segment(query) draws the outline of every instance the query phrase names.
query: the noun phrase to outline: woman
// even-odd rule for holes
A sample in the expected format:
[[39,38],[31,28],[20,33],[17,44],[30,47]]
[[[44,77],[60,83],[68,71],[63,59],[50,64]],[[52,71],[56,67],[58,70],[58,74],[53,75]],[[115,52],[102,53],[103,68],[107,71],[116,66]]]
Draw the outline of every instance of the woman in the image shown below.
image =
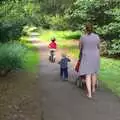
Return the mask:
[[[95,91],[95,88],[97,76],[97,74],[99,70],[100,59],[99,46],[100,40],[98,35],[94,33],[93,34],[93,29],[92,24],[88,23],[88,25],[87,23],[85,27],[86,31],[86,34],[80,38],[80,49],[82,50],[81,53],[82,54],[80,66],[80,76],[86,75],[84,76],[86,76],[85,80],[86,78],[86,85],[88,93],[88,95],[87,93],[88,98],[92,98],[92,93],[96,92]],[[92,90],[91,88],[92,85]]]

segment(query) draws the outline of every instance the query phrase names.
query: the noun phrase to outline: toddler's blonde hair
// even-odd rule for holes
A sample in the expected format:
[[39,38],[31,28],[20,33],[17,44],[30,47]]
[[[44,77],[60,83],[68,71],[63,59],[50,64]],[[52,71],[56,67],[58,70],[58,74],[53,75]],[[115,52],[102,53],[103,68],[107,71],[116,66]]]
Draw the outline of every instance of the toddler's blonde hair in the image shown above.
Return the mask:
[[62,53],[62,57],[66,57],[66,54],[64,53]]

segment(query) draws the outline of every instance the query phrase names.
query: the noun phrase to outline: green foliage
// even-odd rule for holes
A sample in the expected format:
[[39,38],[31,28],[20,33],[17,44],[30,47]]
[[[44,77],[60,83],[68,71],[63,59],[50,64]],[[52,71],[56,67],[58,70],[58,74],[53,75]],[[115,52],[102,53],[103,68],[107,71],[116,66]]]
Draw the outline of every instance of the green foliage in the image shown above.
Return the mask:
[[18,69],[22,69],[33,72],[36,71],[36,65],[38,65],[39,61],[39,53],[35,51],[34,52],[31,48],[33,48],[32,44],[31,46],[32,47],[28,49],[27,45],[26,47],[18,42],[8,42],[10,43],[0,44],[0,74],[1,76],[1,71],[12,70]]
[[[95,29],[98,34],[104,39],[108,41],[107,44],[107,48],[105,51],[107,52],[104,54],[109,53],[109,55],[118,55],[120,54],[118,41],[120,40],[120,9],[119,4],[120,6],[120,1],[118,0],[76,0],[72,6],[68,9],[66,11],[66,17],[67,19],[69,24],[69,28],[73,29],[74,30],[82,29],[82,27],[84,23],[89,21],[90,22],[97,26],[96,27]],[[109,42],[110,41],[112,42]]]
[[106,41],[102,41],[100,44],[100,54],[103,56],[107,55],[106,56],[108,55],[107,42]]
[[24,26],[22,33],[23,36],[28,36],[32,33],[30,32],[37,32],[37,27],[33,26]]
[[55,37],[56,39],[56,43],[57,41],[58,45],[62,43],[62,42],[66,44],[69,43],[67,44],[71,44],[70,40],[71,41],[72,40],[76,40],[77,39],[78,41],[81,35],[81,31],[74,31],[76,32],[70,31],[64,31],[50,30],[42,30],[40,34],[42,34],[40,36],[40,40],[43,41],[48,41],[52,38]]
[[55,29],[59,30],[63,29],[63,30],[68,28],[68,24],[64,16],[65,12],[66,9],[70,7],[74,0],[63,0],[65,1],[61,0],[40,0],[38,4],[37,5],[36,4],[37,8],[33,14],[33,16],[31,20],[33,21],[34,25],[47,29]]
[[38,24],[37,22],[38,26],[39,26],[45,29],[50,29],[50,16],[46,15],[42,15],[40,16],[39,14],[39,19],[36,20],[38,20]]
[[22,4],[21,5],[19,1],[16,2],[12,1],[8,1],[3,3],[0,6],[0,17],[1,15],[0,24],[0,33],[1,35],[0,42],[6,42],[10,40],[13,40],[18,39],[21,34],[22,29],[24,24],[25,24],[25,18],[23,21],[24,16],[23,12],[24,13],[22,6],[21,8]]
[[120,40],[112,40],[110,45],[108,49],[108,52],[110,56],[112,55],[116,57],[119,57],[120,59]]
[[[95,29],[98,34],[103,38],[108,41],[115,40],[112,42],[107,42],[107,51],[113,50],[114,49],[119,48],[118,44],[115,43],[119,40],[120,40],[120,9],[119,4],[120,6],[120,0],[63,0],[13,0],[1,0],[0,5],[0,15],[1,19],[0,20],[0,34],[1,34],[0,38],[0,42],[6,42],[12,40],[19,40],[19,38],[22,34],[27,35],[26,34],[23,30],[23,34],[22,32],[24,24],[34,25],[37,27],[46,28],[44,29],[64,30],[68,29],[73,30],[82,30],[83,28],[84,23],[89,22],[93,23],[96,27]],[[119,49],[118,52],[113,53],[118,55]],[[113,48],[113,44],[117,46]]]
[[93,23],[98,25],[100,26],[111,23],[114,18],[115,17],[111,14],[109,14],[112,8],[116,7],[117,3],[116,5],[116,0],[107,1],[105,0],[92,0],[89,5],[86,11],[87,12],[87,16],[88,20],[92,21]]
[[34,51],[30,50],[29,50],[25,56],[24,55],[23,68],[26,70],[32,72],[36,72],[36,68],[39,63],[39,58],[40,60],[39,56],[39,52]]
[[[103,26],[108,24],[112,22],[116,19],[118,19],[119,14],[118,10],[120,10],[119,7],[120,1],[116,0],[107,1],[105,0],[76,0],[72,6],[67,10],[67,14],[68,20],[72,25],[72,26],[76,26],[79,30],[79,25],[85,23],[83,22],[91,21],[91,22],[100,26]],[[118,16],[115,16],[116,15]]]
[[104,39],[106,40],[107,45],[106,50],[107,52],[105,53],[109,53],[106,55],[113,57],[111,56],[116,57],[120,57],[120,23],[114,22],[116,23],[111,23],[107,25],[104,25],[104,26],[100,28],[100,27],[97,28],[97,32],[101,34],[99,35]]
[[1,15],[0,24],[0,34],[1,34],[0,38],[0,42],[4,43],[9,41],[12,40],[19,40],[19,38],[22,34],[22,32],[24,25],[29,24],[31,24],[31,20],[33,12],[34,6],[32,2],[31,4],[31,0],[7,0],[3,2],[1,2],[0,7],[0,17]]
[[[31,72],[36,72],[37,68],[37,66],[39,63],[39,62],[40,57],[38,56],[40,56],[38,51],[37,50],[39,49],[30,42],[29,41],[29,37],[27,36],[22,36],[20,41],[22,45],[26,46],[27,48],[26,54],[24,56],[22,60],[22,65],[24,70]],[[36,29],[32,27],[31,30],[29,27],[29,31]]]
[[87,21],[87,15],[86,10],[88,6],[90,3],[88,0],[82,1],[84,0],[76,0],[72,6],[66,10],[66,17],[69,23],[71,29],[76,29],[74,30],[79,29],[80,29],[82,24]]
[[0,70],[3,70],[10,69],[10,70],[18,68],[22,68],[22,61],[24,56],[26,52],[26,48],[21,45],[18,43],[7,43],[3,44],[0,44]]
[[36,26],[38,26],[44,29],[49,29],[60,30],[64,30],[68,28],[68,25],[64,16],[56,15],[57,16],[45,15],[39,15],[34,18],[36,20],[34,24]]
[[57,16],[50,17],[50,19],[49,24],[51,29],[58,30],[65,30],[67,28],[67,24],[65,18],[63,16],[55,15]]
[[50,15],[54,15],[52,16],[59,14],[60,15],[64,15],[65,10],[70,6],[71,6],[74,1],[75,0],[40,0],[40,11],[45,14]]

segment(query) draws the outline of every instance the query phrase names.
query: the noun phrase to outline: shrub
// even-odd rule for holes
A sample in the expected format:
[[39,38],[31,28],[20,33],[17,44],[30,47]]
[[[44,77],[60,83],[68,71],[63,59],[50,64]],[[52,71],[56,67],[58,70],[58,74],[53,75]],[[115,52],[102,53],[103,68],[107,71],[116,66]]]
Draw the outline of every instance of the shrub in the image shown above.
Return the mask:
[[101,55],[111,57],[117,58],[115,57],[120,58],[120,40],[112,40],[110,41],[102,41],[100,45],[100,51]]
[[50,17],[50,22],[49,20],[50,27],[51,29],[58,30],[66,30],[68,27],[68,25],[64,17],[62,16],[57,15],[55,16]]
[[22,68],[22,64],[24,55],[26,51],[26,48],[20,44],[18,43],[7,43],[3,44],[0,44],[0,73],[1,75],[5,75],[11,70],[18,68]]
[[106,41],[102,41],[100,44],[100,54],[104,56],[107,55],[108,55],[107,44],[107,42]]
[[18,40],[18,39],[21,35],[21,34],[23,27],[27,22],[27,17],[25,17],[25,13],[26,13],[23,6],[24,6],[25,2],[23,0],[21,1],[16,1],[16,2],[12,0],[10,1],[11,0],[4,2],[0,4],[0,17],[1,15],[0,24],[0,42],[4,43],[9,41],[12,40]]
[[43,15],[39,14],[41,15],[34,16],[33,23],[34,25],[38,27],[38,26],[45,29],[49,29],[50,27],[50,23],[49,25],[50,19],[51,18],[47,15]]
[[109,46],[108,51],[109,55],[112,56],[120,57],[120,40],[112,40]]

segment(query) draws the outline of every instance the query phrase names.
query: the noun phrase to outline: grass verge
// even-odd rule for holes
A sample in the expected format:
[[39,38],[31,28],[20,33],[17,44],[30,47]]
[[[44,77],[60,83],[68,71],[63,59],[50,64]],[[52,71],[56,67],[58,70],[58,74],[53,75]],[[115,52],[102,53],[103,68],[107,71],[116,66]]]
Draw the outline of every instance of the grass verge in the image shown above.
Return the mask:
[[36,71],[37,67],[37,66],[39,63],[40,58],[38,57],[40,56],[38,51],[36,47],[32,44],[33,43],[29,41],[29,37],[25,36],[23,36],[22,35],[21,40],[20,42],[28,48],[28,50],[24,58],[23,63],[23,68],[27,71],[32,72],[36,72],[37,70]]
[[39,63],[39,53],[36,51],[29,50],[25,56],[24,60],[25,58],[25,62],[23,62],[23,67],[26,71],[31,72],[36,72],[37,70],[37,66]]

